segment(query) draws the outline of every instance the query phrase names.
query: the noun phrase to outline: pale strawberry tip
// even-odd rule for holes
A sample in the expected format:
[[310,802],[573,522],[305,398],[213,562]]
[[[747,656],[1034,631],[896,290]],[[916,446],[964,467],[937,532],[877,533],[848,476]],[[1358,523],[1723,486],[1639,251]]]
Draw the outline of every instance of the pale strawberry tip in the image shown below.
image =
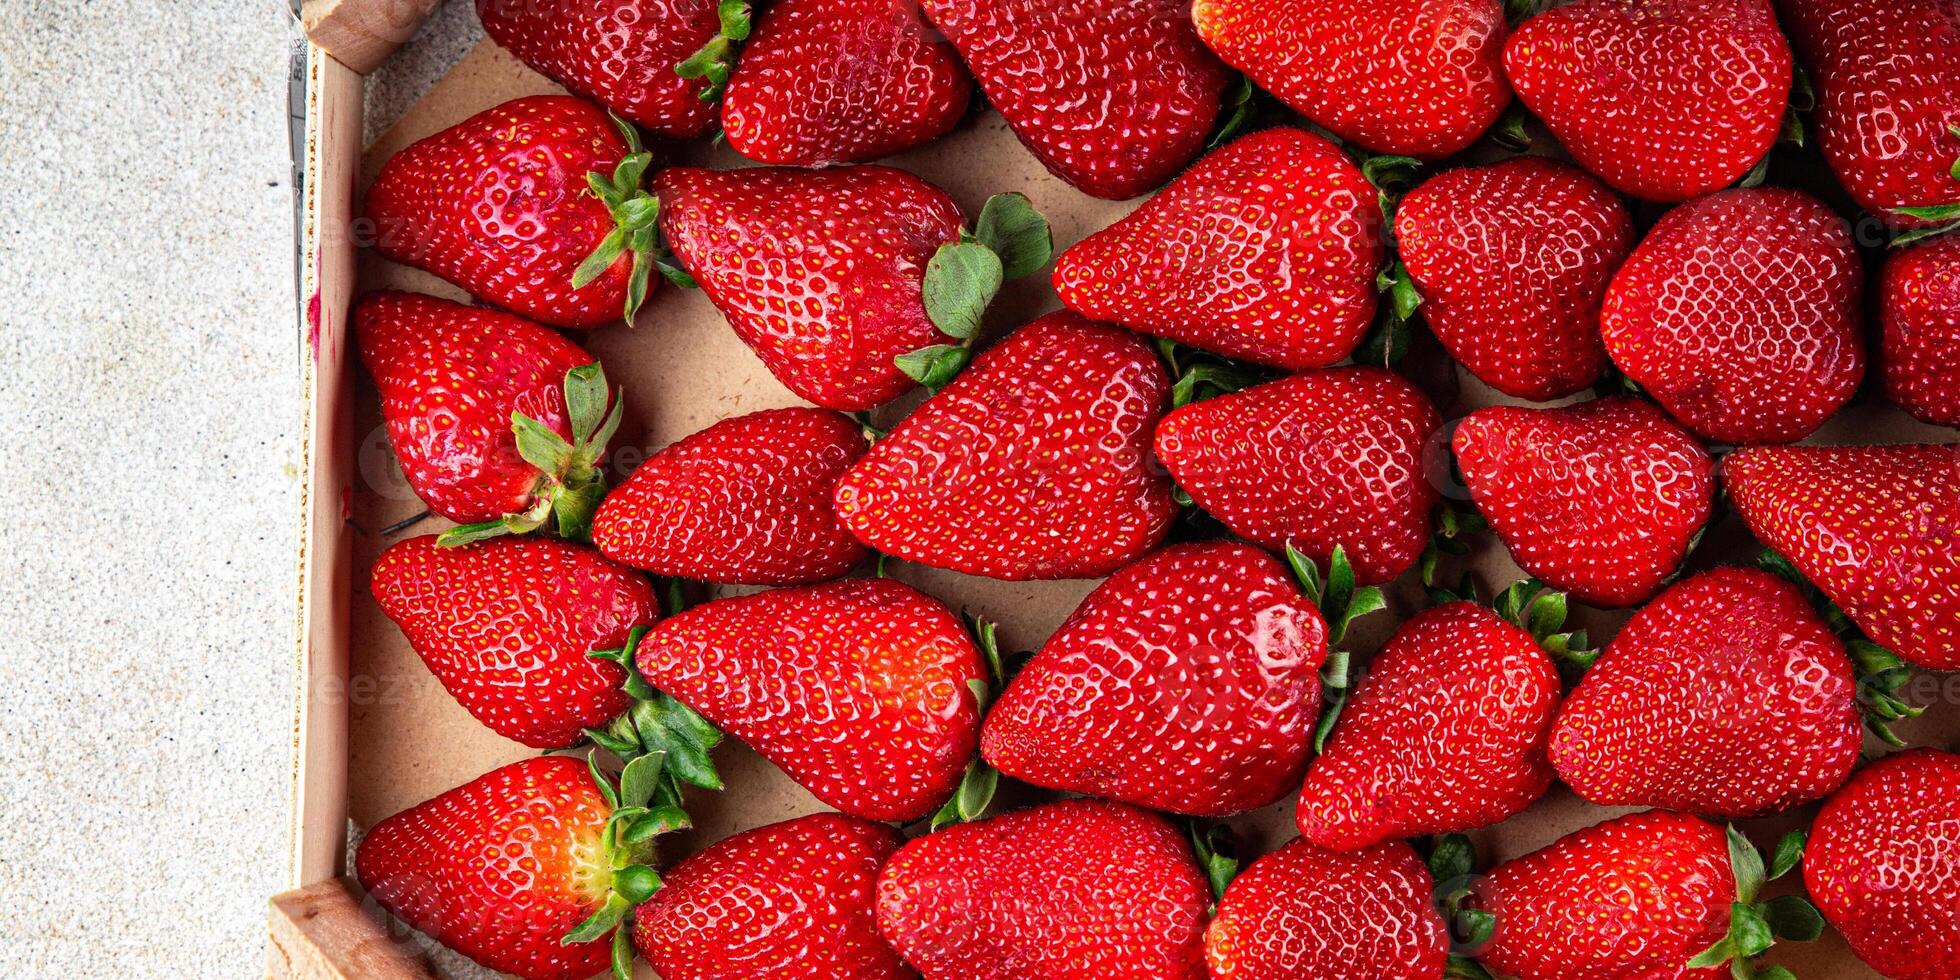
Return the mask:
[[612,811],[600,832],[599,873],[608,877],[604,903],[560,940],[565,946],[593,942],[612,934],[611,970],[616,980],[631,980],[633,966],[631,930],[622,926],[633,908],[649,899],[662,886],[662,877],[649,866],[655,857],[657,836],[693,826],[664,770],[664,754],[653,753],[630,760],[621,771],[617,784],[600,771],[591,755],[586,760],[593,783]]
[[567,370],[563,390],[573,437],[569,442],[549,427],[516,411],[510,416],[519,454],[541,473],[529,508],[489,521],[463,525],[444,531],[436,541],[442,547],[458,547],[505,534],[529,534],[555,519],[555,533],[571,541],[589,541],[592,518],[605,494],[605,478],[598,465],[623,419],[623,394],[616,394],[608,384],[601,363],[594,362]]

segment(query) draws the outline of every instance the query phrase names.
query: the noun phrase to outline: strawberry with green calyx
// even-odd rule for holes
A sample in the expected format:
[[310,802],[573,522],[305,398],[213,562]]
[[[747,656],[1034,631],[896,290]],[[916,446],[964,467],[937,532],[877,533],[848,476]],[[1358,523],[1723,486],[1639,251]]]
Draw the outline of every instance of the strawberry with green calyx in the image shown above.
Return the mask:
[[[679,798],[683,784],[720,791],[724,785],[712,758],[712,751],[724,737],[722,732],[687,705],[649,685],[637,666],[637,650],[650,627],[633,628],[622,647],[591,651],[590,658],[619,665],[624,674],[623,689],[633,704],[603,728],[585,728],[584,735],[599,747],[628,762],[655,755],[665,759],[661,771],[663,793]],[[669,616],[678,614],[679,609],[669,609]]]
[[1892,747],[1905,748],[1906,742],[1890,729],[1892,723],[1919,717],[1926,708],[1908,703],[1900,694],[1911,680],[1911,667],[1896,654],[1868,638],[1837,605],[1812,584],[1784,557],[1771,549],[1766,549],[1757,557],[1756,566],[1790,583],[1809,601],[1830,631],[1842,642],[1856,678],[1856,695],[1865,728]]
[[734,69],[734,55],[737,43],[748,39],[752,29],[752,14],[748,0],[721,0],[715,5],[718,33],[693,54],[673,67],[674,73],[684,79],[704,79],[707,86],[697,95],[702,102],[714,102],[720,98]]
[[1795,868],[1803,855],[1805,841],[1804,830],[1789,831],[1775,846],[1770,866],[1766,869],[1763,855],[1733,824],[1727,826],[1725,838],[1735,885],[1727,935],[1688,961],[1689,968],[1729,966],[1733,975],[1744,980],[1794,980],[1794,974],[1778,965],[1761,966],[1753,962],[1779,939],[1800,942],[1815,941],[1822,933],[1825,922],[1815,906],[1802,895],[1786,895],[1761,901],[1760,892],[1767,881],[1781,878]]
[[715,106],[702,95],[706,80],[682,78],[674,67],[710,41],[722,27],[715,0],[476,0],[475,6],[485,34],[524,64],[557,82],[576,95],[595,100],[659,136],[686,140],[704,135],[715,119]]
[[[929,830],[936,831],[957,823],[971,822],[983,818],[992,802],[998,786],[999,772],[977,752],[968,764],[954,793],[930,818]],[[987,669],[986,676],[968,679],[967,685],[974,695],[979,712],[984,716],[1006,686],[1010,669],[1003,660],[998,640],[996,623],[962,612],[961,619]],[[883,577],[882,567],[878,576]]]
[[672,780],[664,773],[664,754],[656,752],[634,758],[623,766],[617,786],[587,757],[588,774],[611,811],[599,834],[598,872],[611,874],[611,889],[602,905],[561,940],[565,946],[595,942],[611,934],[610,971],[615,980],[631,980],[633,973],[633,929],[623,923],[629,913],[662,887],[662,878],[650,865],[655,855],[654,842],[659,835],[693,826]]
[[1323,748],[1347,700],[1351,680],[1350,655],[1343,645],[1347,630],[1354,620],[1387,607],[1386,601],[1380,589],[1372,585],[1358,586],[1355,571],[1342,546],[1336,544],[1328,561],[1327,573],[1323,576],[1319,567],[1312,559],[1288,544],[1284,552],[1287,565],[1307,599],[1321,611],[1326,628],[1326,658],[1319,672],[1324,707],[1314,728],[1313,745],[1316,753]]
[[988,198],[971,232],[961,231],[958,241],[942,245],[927,263],[921,292],[927,314],[939,331],[960,341],[956,344],[936,344],[898,355],[894,361],[903,372],[934,393],[945,386],[971,359],[984,314],[1004,281],[1032,275],[1046,265],[1054,253],[1050,225],[1022,193],[1004,193]]
[[648,292],[652,270],[656,268],[675,286],[692,289],[697,283],[674,262],[658,241],[660,201],[642,186],[643,177],[653,158],[642,148],[638,134],[631,124],[614,114],[613,120],[631,153],[620,161],[610,176],[594,171],[586,175],[588,186],[611,213],[616,226],[574,270],[571,281],[574,288],[582,288],[608,272],[626,251],[633,255],[623,307],[624,322],[630,327]]
[[1444,920],[1450,952],[1445,963],[1444,977],[1456,980],[1493,980],[1488,971],[1462,950],[1477,950],[1488,941],[1495,928],[1495,918],[1488,910],[1466,907],[1475,879],[1477,856],[1473,843],[1460,832],[1438,835],[1430,841],[1425,863],[1433,884],[1433,904]]

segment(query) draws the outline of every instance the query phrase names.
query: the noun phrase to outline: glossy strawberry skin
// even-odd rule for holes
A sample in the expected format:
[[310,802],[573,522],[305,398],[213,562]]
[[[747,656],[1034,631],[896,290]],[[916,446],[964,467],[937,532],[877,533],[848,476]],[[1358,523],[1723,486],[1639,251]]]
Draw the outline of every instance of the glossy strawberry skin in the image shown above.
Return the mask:
[[1960,563],[1955,557],[1960,531],[1960,447],[1948,445],[1868,447],[1773,447],[1742,450],[1725,459],[1721,472],[1730,498],[1756,538],[1785,556],[1874,640],[1910,662],[1936,670],[1960,670]]
[[1164,537],[1174,513],[1168,483],[1149,460],[1148,439],[1169,401],[1169,379],[1151,350],[1134,335],[1060,311],[1038,319],[978,356],[969,368],[881,439],[837,484],[836,511],[847,528],[869,546],[888,555],[975,575],[1014,580],[1102,577],[1143,556]]
[[1440,497],[1424,468],[1424,445],[1442,421],[1420,390],[1396,375],[1377,367],[1344,367],[1304,373],[1193,404],[1170,413],[1157,428],[1154,448],[1175,481],[1197,504],[1243,538],[1277,553],[1289,544],[1325,567],[1335,547],[1343,547],[1362,585],[1388,581],[1413,564],[1428,540],[1430,511]]
[[665,136],[684,139],[703,135],[715,117],[714,103],[700,98],[707,85],[703,78],[683,78],[673,69],[717,36],[720,24],[714,0],[475,0],[486,35],[517,58],[576,94],[595,100],[642,127]]
[[1411,191],[1396,209],[1395,232],[1400,257],[1423,298],[1422,318],[1454,358],[1484,383],[1507,395],[1541,401],[1564,397],[1594,385],[1608,362],[1599,335],[1599,311],[1608,283],[1633,246],[1635,234],[1630,214],[1615,194],[1584,171],[1546,158],[1525,156],[1488,166],[1457,169],[1440,174]]
[[1852,396],[1863,376],[1862,267],[1844,222],[1818,201],[1798,191],[1772,188],[1724,191],[1681,206],[1667,213],[1635,250],[1609,286],[1601,316],[1602,337],[1613,362],[1683,424],[1708,440],[1738,444],[1789,442],[1812,433]]
[[723,840],[690,857],[663,875],[661,889],[634,911],[633,944],[663,980],[748,980],[757,976],[791,980],[902,980],[914,976],[876,931],[875,888],[879,868],[900,845],[901,837],[890,827],[835,814],[815,814],[750,830]]
[[859,425],[836,413],[806,407],[762,411],[721,421],[654,454],[606,498],[593,522],[593,543],[611,559],[660,575],[731,584],[778,585],[816,582],[840,577],[865,559],[868,551],[837,522],[832,501],[836,481],[868,448]]
[[1255,861],[1229,885],[1204,936],[1211,980],[1284,980],[1296,977],[1365,977],[1374,980],[1433,980],[1443,975],[1448,943],[1443,920],[1432,903],[1433,887],[1428,870],[1407,842],[1392,841],[1351,853],[1333,852],[1297,839]]
[[1211,896],[1182,834],[1164,818],[1127,805],[1087,799],[1067,799],[975,823],[959,824],[908,843],[885,865],[878,882],[878,917],[881,933],[926,980],[1016,980],[1033,977],[1099,977],[1111,980],[1203,980],[1203,919]]
[[571,286],[573,272],[617,226],[609,209],[587,186],[588,172],[611,173],[629,148],[603,110],[583,100],[558,95],[518,98],[479,113],[450,128],[412,144],[389,159],[368,191],[366,206],[377,248],[384,257],[433,273],[490,302],[546,325],[579,329],[618,320],[624,302],[633,257],[627,253],[582,289]]
[[1272,803],[1296,784],[1306,763],[1320,697],[1319,668],[1327,656],[1325,621],[1277,560],[1253,547],[1224,541],[1168,547],[1120,571],[1096,589],[1018,673],[987,714],[981,742],[983,758],[1003,773],[1028,783],[1185,814],[1223,817]]
[[1309,768],[1295,815],[1303,838],[1323,847],[1351,851],[1399,838],[1469,830],[1494,825],[1520,812],[1549,788],[1553,775],[1544,747],[1561,688],[1556,668],[1531,635],[1480,604],[1457,602],[1431,608],[1405,623],[1373,659],[1323,751]]
[[1862,737],[1854,673],[1843,646],[1796,588],[1766,571],[1725,566],[1679,582],[1632,617],[1560,708],[1549,751],[1560,778],[1587,800],[1605,806],[1645,806],[1738,818],[1768,815],[1825,796],[1844,782],[1859,759]]
[[909,173],[877,165],[815,171],[775,168],[720,171],[673,167],[658,174],[655,187],[662,202],[661,228],[669,247],[742,339],[785,386],[815,404],[841,411],[863,411],[894,398],[916,385],[894,363],[895,356],[946,341],[925,312],[922,291],[926,264],[941,246],[958,240],[964,220],[958,207],[944,191]]
[[1860,771],[1824,805],[1813,824],[1802,864],[1807,891],[1826,920],[1842,935],[1860,959],[1891,980],[1935,980],[1960,975],[1960,920],[1952,911],[1960,905],[1960,771],[1960,756],[1928,748],[1918,748],[1878,760]]
[[741,56],[722,103],[723,126],[730,148],[757,163],[791,166],[817,166],[882,157],[930,142],[951,130],[966,112],[972,82],[952,49],[924,22],[917,5],[907,0],[783,0],[765,10]]
[[1882,4],[1859,0],[1778,0],[1783,22],[1807,67],[1816,90],[1817,110],[1812,116],[1821,148],[1845,188],[1862,207],[1901,229],[1940,224],[1898,213],[1899,206],[1926,207],[1960,203],[1960,182],[1950,170],[1960,158],[1960,137],[1948,129],[1960,123],[1960,76],[1951,67],[1960,61],[1960,12],[1951,0],[1890,0]]
[[1699,443],[1651,404],[1634,398],[1613,397],[1545,410],[1498,406],[1477,410],[1459,424],[1452,439],[1458,465],[1475,505],[1524,571],[1581,601],[1603,607],[1626,607],[1650,599],[1680,566],[1692,542],[1709,519],[1714,499],[1714,463]]
[[369,896],[398,917],[483,966],[530,980],[583,980],[604,969],[611,959],[611,935],[582,944],[562,945],[561,939],[606,902],[611,871],[602,862],[601,831],[611,813],[582,760],[557,755],[524,759],[495,770],[379,822],[363,838],[354,857],[357,877]]
[[1248,135],[1209,155],[1126,218],[1070,247],[1056,262],[1052,283],[1063,302],[1081,314],[1241,359],[1291,369],[1323,367],[1344,359],[1360,343],[1374,315],[1378,292],[1374,280],[1382,259],[1381,220],[1374,189],[1335,144],[1301,129],[1279,128]]
[[1950,235],[1889,254],[1878,285],[1882,327],[1880,362],[1885,396],[1915,417],[1931,424],[1960,427],[1960,237]]
[[1621,191],[1655,201],[1682,201],[1726,187],[1744,176],[1775,143],[1788,102],[1794,61],[1769,0],[1580,0],[1544,11],[1524,22],[1505,43],[1504,66],[1521,102],[1539,117],[1580,164]]
[[908,821],[929,815],[952,794],[978,742],[979,710],[969,683],[987,678],[986,668],[960,621],[938,601],[890,579],[858,579],[719,599],[660,622],[642,641],[635,661],[650,685],[676,698],[771,761],[828,806],[864,819]]
[[1098,4],[1060,5],[1040,0],[921,0],[920,6],[966,62],[991,105],[999,110],[1022,143],[1056,176],[1092,196],[1116,200],[1134,197],[1163,183],[1200,152],[1213,127],[1228,74],[1192,31],[1188,11],[1178,0],[1106,0]]
[[362,360],[377,389],[388,436],[408,484],[433,512],[458,524],[487,521],[531,508],[545,475],[518,453],[511,421],[513,412],[529,417],[571,440],[563,388],[567,370],[592,362],[592,356],[557,333],[513,315],[405,292],[383,291],[364,296],[355,309],[356,334]]
[[581,740],[583,727],[602,727],[628,707],[623,671],[615,664],[588,658],[590,651],[623,648],[631,629],[652,623],[659,607],[651,586],[635,572],[614,564],[589,548],[551,539],[503,537],[454,548],[439,546],[435,534],[400,541],[382,553],[371,570],[370,590],[384,613],[400,627],[432,673],[470,713],[500,735],[536,748],[565,747]]
[[1730,972],[1726,965],[1689,970],[1683,964],[1724,936],[1736,890],[1723,829],[1698,817],[1648,810],[1614,819],[1569,834],[1547,847],[1498,866],[1475,886],[1474,902],[1496,916],[1495,932],[1476,958],[1493,972],[1523,980],[1648,980],[1717,980]]
[[1511,98],[1500,65],[1505,27],[1502,0],[1339,0],[1303,5],[1284,0],[1197,0],[1191,11],[1201,38],[1222,58],[1303,115],[1347,140],[1374,151],[1437,159],[1466,148],[1491,126]]

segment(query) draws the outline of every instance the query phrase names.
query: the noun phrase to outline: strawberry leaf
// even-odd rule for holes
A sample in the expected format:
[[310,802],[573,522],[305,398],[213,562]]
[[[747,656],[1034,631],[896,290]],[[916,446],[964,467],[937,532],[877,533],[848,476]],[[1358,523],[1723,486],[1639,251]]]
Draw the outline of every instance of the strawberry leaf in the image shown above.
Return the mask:
[[1046,265],[1053,255],[1053,241],[1049,223],[1033,206],[1027,197],[1019,193],[1004,193],[992,196],[986,201],[975,224],[974,237],[999,258],[1004,279],[1016,279],[1033,274]]
[[614,980],[631,980],[634,972],[634,962],[635,950],[631,938],[631,929],[615,929],[612,943],[610,967]]
[[574,288],[583,288],[604,274],[625,251],[627,231],[624,227],[616,227],[602,239],[600,244],[574,270],[571,281]]
[[997,293],[1003,281],[1004,270],[1001,258],[982,243],[961,241],[942,246],[929,261],[923,284],[923,299],[928,316],[942,332],[957,339],[968,340],[977,335],[985,309]]
[[604,905],[596,912],[582,922],[560,940],[563,945],[572,945],[591,942],[599,939],[618,926],[632,908],[632,904],[615,891],[608,896]]
[[1786,833],[1775,846],[1768,874],[1770,880],[1778,879],[1796,868],[1800,863],[1807,840],[1807,834],[1802,828]]
[[937,392],[951,382],[971,360],[972,353],[969,347],[952,345],[933,345],[928,347],[896,356],[894,362],[901,371],[932,392]]
[[997,788],[999,773],[977,756],[969,764],[956,792],[931,819],[930,828],[935,831],[955,823],[970,822],[982,816],[990,805]]
[[1814,941],[1822,935],[1825,923],[1817,909],[1804,897],[1797,895],[1785,895],[1770,900],[1762,905],[1762,916],[1777,939],[1801,942]]
[[1239,871],[1240,863],[1236,855],[1236,842],[1230,829],[1224,825],[1214,824],[1202,827],[1194,820],[1187,829],[1198,864],[1210,884],[1214,899],[1222,898],[1229,884]]
[[1763,886],[1765,879],[1765,870],[1760,852],[1732,823],[1726,830],[1726,840],[1736,887],[1737,904],[1753,905]]

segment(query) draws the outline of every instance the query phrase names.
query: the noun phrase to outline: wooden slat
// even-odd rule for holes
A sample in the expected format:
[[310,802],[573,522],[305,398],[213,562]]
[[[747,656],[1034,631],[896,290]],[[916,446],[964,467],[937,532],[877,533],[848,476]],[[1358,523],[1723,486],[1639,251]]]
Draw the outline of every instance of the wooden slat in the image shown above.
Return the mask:
[[362,74],[372,72],[401,44],[408,40],[441,2],[437,0],[304,0],[302,7],[302,25],[313,43],[331,54],[343,64]]
[[437,975],[428,960],[414,947],[390,937],[383,922],[365,912],[345,884],[337,879],[332,879],[276,896],[270,901],[267,976],[273,980],[433,980]]

